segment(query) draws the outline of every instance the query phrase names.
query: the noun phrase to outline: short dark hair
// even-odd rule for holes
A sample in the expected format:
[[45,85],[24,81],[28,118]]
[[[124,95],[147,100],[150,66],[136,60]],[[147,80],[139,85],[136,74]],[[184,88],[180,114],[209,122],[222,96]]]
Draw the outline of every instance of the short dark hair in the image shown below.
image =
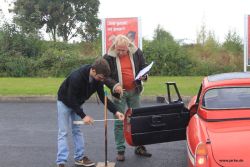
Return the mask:
[[111,71],[110,68],[110,67],[107,61],[103,58],[100,58],[96,60],[95,61],[92,65],[92,70],[93,68],[96,72],[96,74],[101,74],[105,76],[103,77],[107,77],[109,76]]

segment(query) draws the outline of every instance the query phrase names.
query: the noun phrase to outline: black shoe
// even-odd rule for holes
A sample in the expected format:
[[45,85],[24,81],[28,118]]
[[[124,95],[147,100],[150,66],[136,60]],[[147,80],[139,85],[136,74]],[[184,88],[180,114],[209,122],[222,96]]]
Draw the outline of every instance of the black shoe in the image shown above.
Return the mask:
[[135,149],[135,154],[141,156],[147,157],[151,157],[153,155],[151,153],[147,152],[146,148],[143,146],[137,146]]
[[124,153],[126,152],[122,151],[118,151],[118,153],[116,159],[118,161],[124,161],[125,160],[125,156]]

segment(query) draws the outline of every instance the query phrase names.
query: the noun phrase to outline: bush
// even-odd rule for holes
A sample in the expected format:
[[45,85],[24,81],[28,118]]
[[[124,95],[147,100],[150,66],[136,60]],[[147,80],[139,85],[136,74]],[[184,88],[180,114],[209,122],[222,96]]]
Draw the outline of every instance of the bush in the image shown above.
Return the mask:
[[4,24],[0,29],[0,53],[11,56],[20,56],[31,57],[35,57],[39,55],[41,51],[40,44],[41,46],[41,41],[36,37],[31,37],[33,36],[28,37],[24,34],[20,32],[19,31],[17,27],[13,24]]
[[35,76],[34,69],[34,60],[29,58],[20,56],[14,57],[7,56],[5,55],[1,55],[0,58],[1,58],[0,65],[0,71],[1,77],[28,77]]
[[37,75],[37,76],[46,77],[50,76],[59,77],[64,77],[66,76],[75,69],[80,67],[81,65],[86,64],[92,64],[95,58],[83,58],[78,55],[77,54],[53,49],[48,49],[48,50],[44,52],[42,56],[37,60],[36,64],[37,70],[38,68]]
[[[13,77],[27,77],[31,76],[42,77],[66,77],[70,72],[84,64],[90,64],[96,59],[97,55],[101,55],[101,38],[99,38],[93,42],[83,42],[74,44],[70,44],[63,42],[41,41],[38,37],[23,35],[14,24],[5,24],[0,29],[0,76]],[[150,71],[150,75],[166,75],[170,76],[185,75],[208,75],[216,73],[236,71],[242,71],[243,67],[243,46],[242,41],[238,35],[234,32],[229,32],[224,43],[221,46],[215,39],[215,35],[211,33],[200,40],[201,42],[197,44],[183,45],[177,42],[170,33],[167,32],[159,26],[158,26],[154,34],[153,40],[143,40],[143,50],[147,64],[154,60],[154,65]]]

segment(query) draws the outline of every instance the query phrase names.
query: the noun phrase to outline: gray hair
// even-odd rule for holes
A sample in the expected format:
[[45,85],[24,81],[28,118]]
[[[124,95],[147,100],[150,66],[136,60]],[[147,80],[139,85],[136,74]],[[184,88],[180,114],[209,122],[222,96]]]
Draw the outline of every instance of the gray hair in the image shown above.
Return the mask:
[[116,47],[117,46],[129,46],[130,40],[124,35],[117,35],[117,36],[114,43]]

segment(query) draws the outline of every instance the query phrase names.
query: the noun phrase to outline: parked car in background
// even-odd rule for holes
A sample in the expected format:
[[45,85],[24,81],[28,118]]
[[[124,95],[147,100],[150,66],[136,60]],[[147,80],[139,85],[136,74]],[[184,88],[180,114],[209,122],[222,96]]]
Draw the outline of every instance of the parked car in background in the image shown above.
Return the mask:
[[[237,72],[235,73],[226,73],[208,76],[203,79],[197,95],[193,97],[186,107],[185,107],[175,83],[167,83],[168,93],[168,103],[147,107],[143,107],[135,109],[129,109],[126,114],[124,132],[128,144],[132,145],[151,144],[181,140],[187,140],[188,167],[249,167],[250,165],[250,89],[250,72]],[[170,89],[172,84],[177,92],[177,100],[172,100]]]

